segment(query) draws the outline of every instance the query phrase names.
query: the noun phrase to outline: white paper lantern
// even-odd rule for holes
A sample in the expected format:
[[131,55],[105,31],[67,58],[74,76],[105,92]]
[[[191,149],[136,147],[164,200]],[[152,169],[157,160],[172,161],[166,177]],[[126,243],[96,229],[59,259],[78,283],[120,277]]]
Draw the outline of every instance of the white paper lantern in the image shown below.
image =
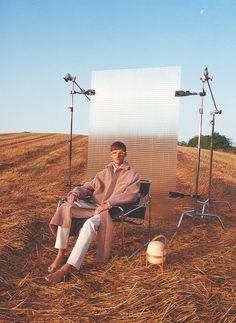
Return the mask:
[[148,245],[146,253],[146,265],[148,261],[151,264],[155,264],[161,266],[163,271],[163,266],[166,259],[167,251],[166,244],[166,240],[165,236],[161,235],[160,235],[152,239],[152,240]]

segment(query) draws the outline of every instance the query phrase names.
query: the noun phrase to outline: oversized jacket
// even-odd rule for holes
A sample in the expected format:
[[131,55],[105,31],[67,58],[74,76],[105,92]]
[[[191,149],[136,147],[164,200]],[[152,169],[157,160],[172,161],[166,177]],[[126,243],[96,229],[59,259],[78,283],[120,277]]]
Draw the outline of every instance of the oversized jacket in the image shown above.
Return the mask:
[[[131,167],[126,160],[114,173],[114,167],[112,163],[109,164],[93,178],[90,182],[86,182],[83,186],[75,187],[72,191],[76,193],[79,199],[90,197],[93,203],[100,205],[104,202],[109,202],[111,206],[133,203],[138,199],[138,196],[140,184],[140,178],[138,173]],[[87,210],[79,208],[74,204],[63,203],[56,211],[50,222],[50,228],[55,235],[55,226],[70,227],[73,216],[74,217],[81,219],[81,224],[83,224],[85,219],[94,215],[94,210]],[[101,212],[101,223],[99,228],[97,250],[97,261],[107,261],[111,252],[113,224],[108,212],[108,211]]]

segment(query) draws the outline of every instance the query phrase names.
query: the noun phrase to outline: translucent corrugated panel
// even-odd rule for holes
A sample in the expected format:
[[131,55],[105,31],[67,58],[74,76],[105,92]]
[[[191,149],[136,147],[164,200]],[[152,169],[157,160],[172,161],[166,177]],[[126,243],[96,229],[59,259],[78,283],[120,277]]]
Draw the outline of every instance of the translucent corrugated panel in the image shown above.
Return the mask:
[[92,74],[92,88],[96,90],[96,95],[91,98],[90,113],[89,147],[88,164],[88,176],[92,177],[110,161],[110,146],[112,142],[117,140],[122,141],[127,145],[128,151],[127,159],[137,170],[141,175],[141,179],[150,179],[152,182],[151,191],[154,205],[161,205],[168,196],[168,191],[174,191],[176,186],[177,140],[178,109],[179,101],[175,96],[175,91],[180,88],[180,67],[165,67],[163,68],[127,69],[117,70],[95,71]]

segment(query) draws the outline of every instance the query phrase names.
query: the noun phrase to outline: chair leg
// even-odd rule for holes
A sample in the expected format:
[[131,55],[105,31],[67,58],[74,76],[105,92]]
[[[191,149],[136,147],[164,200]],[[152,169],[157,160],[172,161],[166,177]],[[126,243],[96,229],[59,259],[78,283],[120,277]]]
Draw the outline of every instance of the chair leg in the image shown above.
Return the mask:
[[124,227],[124,220],[123,217],[121,223],[122,229],[121,227],[122,233],[122,255],[124,255],[124,234],[125,236]]
[[151,209],[151,196],[149,196],[149,203],[148,207],[149,211],[149,221],[148,219],[149,223],[148,226],[149,224],[148,233],[148,240],[151,241],[151,212],[152,214]]

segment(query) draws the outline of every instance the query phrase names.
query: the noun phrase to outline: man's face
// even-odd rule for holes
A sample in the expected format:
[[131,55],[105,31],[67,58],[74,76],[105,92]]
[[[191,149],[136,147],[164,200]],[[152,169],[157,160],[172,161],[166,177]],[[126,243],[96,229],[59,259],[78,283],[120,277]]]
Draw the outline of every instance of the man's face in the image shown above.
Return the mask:
[[120,166],[123,162],[127,154],[127,153],[120,149],[116,149],[116,150],[111,151],[111,156],[113,161],[116,166]]

